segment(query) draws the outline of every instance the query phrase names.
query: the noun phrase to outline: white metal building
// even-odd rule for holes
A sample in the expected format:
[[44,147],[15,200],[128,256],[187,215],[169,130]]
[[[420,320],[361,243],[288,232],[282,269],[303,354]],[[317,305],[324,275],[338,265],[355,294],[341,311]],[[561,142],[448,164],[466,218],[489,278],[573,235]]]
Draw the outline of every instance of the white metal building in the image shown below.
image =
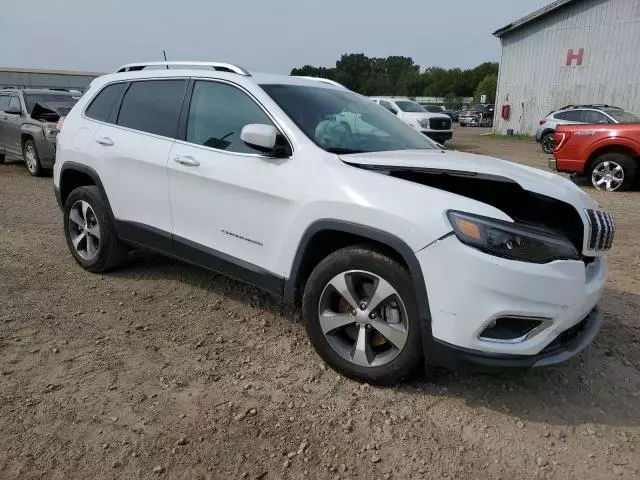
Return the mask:
[[[494,125],[496,132],[504,134],[511,128],[516,133],[532,134],[538,121],[554,109],[571,104],[606,104],[621,107],[640,114],[640,0],[559,0],[494,32],[501,41],[502,49],[499,73]],[[502,105],[510,105],[510,118],[506,120],[502,118]]]

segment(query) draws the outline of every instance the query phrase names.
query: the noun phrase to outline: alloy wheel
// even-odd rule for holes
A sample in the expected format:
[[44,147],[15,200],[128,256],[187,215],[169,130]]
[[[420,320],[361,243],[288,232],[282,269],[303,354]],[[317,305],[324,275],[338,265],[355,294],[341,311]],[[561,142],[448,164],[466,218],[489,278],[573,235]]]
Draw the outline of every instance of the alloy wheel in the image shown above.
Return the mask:
[[599,190],[614,191],[618,189],[624,182],[625,177],[624,170],[621,165],[613,161],[608,160],[600,163],[595,166],[592,172],[591,180],[594,187]]
[[24,156],[24,160],[27,168],[29,172],[34,173],[37,169],[37,163],[35,147],[31,144],[29,144],[25,147]]
[[407,341],[409,325],[405,306],[398,292],[385,279],[373,273],[359,270],[353,270],[338,274],[329,281],[321,294],[318,308],[319,322],[323,335],[332,348],[345,360],[362,367],[375,367],[384,365],[395,359],[402,351]]
[[553,136],[549,135],[547,135],[543,138],[542,143],[543,151],[548,154],[551,154],[553,151]]
[[89,203],[84,200],[78,200],[72,206],[69,213],[69,225],[68,225],[71,241],[76,251],[81,258],[88,261],[93,260],[98,254],[100,247],[101,236],[99,223],[95,213]]

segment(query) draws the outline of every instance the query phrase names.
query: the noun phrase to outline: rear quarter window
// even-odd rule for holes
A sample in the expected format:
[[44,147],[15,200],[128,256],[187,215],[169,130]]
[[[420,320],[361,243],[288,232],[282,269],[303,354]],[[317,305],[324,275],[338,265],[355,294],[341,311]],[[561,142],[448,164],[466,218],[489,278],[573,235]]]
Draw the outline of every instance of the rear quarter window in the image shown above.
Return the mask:
[[85,115],[93,119],[105,122],[109,121],[111,114],[119,99],[121,94],[127,83],[115,83],[107,86],[100,91],[92,101],[89,106],[85,111]]

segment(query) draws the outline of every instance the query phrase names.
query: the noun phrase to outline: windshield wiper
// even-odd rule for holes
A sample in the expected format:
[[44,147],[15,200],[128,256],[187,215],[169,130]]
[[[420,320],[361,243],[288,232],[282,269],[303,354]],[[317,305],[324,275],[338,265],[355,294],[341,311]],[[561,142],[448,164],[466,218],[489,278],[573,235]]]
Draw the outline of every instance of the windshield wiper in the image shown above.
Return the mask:
[[325,148],[326,151],[330,153],[341,154],[350,154],[365,153],[365,151],[363,150],[350,149],[346,148],[328,147],[330,148]]

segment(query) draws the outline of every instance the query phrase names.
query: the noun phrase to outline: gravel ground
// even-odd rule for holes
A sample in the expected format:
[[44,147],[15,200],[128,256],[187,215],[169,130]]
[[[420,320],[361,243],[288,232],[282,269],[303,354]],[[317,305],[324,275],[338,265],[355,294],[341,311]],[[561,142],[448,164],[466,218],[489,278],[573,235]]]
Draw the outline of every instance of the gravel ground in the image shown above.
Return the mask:
[[[124,268],[106,275],[92,275],[79,268],[68,253],[61,230],[61,216],[53,195],[51,178],[32,179],[19,162],[0,166],[0,479],[95,478],[418,479],[640,478],[640,398],[640,192],[602,194],[583,187],[615,216],[618,232],[610,258],[610,278],[602,303],[607,321],[592,347],[564,365],[521,374],[481,375],[442,372],[428,380],[422,375],[397,388],[375,388],[346,380],[324,366],[307,341],[298,310],[235,281],[147,253],[136,253]],[[482,137],[483,129],[457,129],[451,147],[545,167],[546,157],[535,143]]]

